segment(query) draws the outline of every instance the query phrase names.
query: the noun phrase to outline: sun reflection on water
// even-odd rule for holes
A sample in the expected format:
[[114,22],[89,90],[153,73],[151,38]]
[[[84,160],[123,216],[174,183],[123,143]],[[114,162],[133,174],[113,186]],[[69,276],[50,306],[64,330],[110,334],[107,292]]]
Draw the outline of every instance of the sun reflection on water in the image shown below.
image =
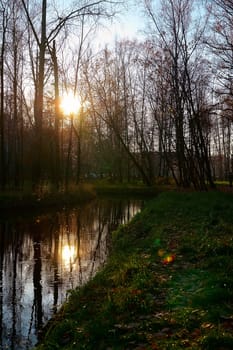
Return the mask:
[[2,332],[0,342],[0,348],[8,349],[11,344],[17,344],[17,350],[23,350],[27,347],[31,348],[36,344],[38,328],[43,326],[57,311],[67,299],[68,291],[84,284],[91,279],[104,264],[109,252],[109,236],[113,228],[130,219],[132,214],[141,209],[141,201],[137,202],[108,201],[104,200],[89,204],[84,208],[65,209],[56,213],[50,213],[30,218],[19,217],[11,218],[10,223],[4,221],[1,225],[0,246],[2,250],[2,263],[0,267],[2,278],[0,282],[1,291],[0,300],[3,311],[0,325]]
[[64,245],[62,248],[62,260],[64,264],[64,265],[68,265],[74,263],[77,253],[76,255],[76,251],[75,246],[71,245]]

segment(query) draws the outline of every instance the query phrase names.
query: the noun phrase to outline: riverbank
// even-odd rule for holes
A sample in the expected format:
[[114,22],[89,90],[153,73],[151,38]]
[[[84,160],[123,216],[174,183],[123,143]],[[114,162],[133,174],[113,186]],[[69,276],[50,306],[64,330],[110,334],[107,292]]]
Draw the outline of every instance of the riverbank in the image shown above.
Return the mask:
[[159,191],[157,187],[148,187],[144,185],[119,184],[93,183],[82,183],[78,185],[71,185],[67,191],[63,191],[51,190],[50,188],[44,187],[39,191],[32,192],[31,188],[17,191],[15,190],[9,191],[11,190],[0,192],[0,210],[5,211],[32,209],[46,209],[54,207],[70,207],[78,203],[81,203],[89,201],[99,196],[130,197],[154,197]]
[[83,184],[74,187],[67,191],[52,191],[46,188],[40,191],[31,192],[31,189],[26,190],[13,191],[7,190],[9,191],[0,192],[0,210],[12,210],[49,208],[54,207],[71,206],[78,202],[85,202],[90,200],[96,197],[96,192],[91,184]]
[[105,268],[83,288],[71,292],[69,300],[54,320],[48,324],[46,333],[36,350],[73,349],[115,349],[148,349],[187,349],[198,350],[202,349],[223,350],[233,349],[233,262],[232,258],[233,248],[233,206],[232,195],[227,193],[212,192],[210,193],[163,193],[149,203],[143,211],[133,219],[130,224],[113,233],[113,246],[111,256]]

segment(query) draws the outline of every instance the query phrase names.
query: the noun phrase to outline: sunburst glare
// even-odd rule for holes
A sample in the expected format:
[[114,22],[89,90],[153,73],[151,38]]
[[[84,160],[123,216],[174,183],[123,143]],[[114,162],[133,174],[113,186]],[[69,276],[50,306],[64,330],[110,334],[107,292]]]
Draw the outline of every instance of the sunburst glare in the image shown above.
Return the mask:
[[64,94],[61,98],[60,107],[62,111],[65,115],[77,114],[79,111],[81,107],[81,101],[79,96],[75,95],[74,94],[72,91],[68,91],[70,92]]

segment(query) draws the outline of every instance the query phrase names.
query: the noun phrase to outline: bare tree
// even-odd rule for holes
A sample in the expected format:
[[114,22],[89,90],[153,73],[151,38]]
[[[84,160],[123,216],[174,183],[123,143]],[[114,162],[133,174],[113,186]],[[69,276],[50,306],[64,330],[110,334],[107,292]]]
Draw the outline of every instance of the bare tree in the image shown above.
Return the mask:
[[[204,62],[198,49],[205,29],[205,22],[202,26],[198,20],[195,24],[196,30],[191,26],[192,20],[193,1],[167,0],[162,3],[163,22],[158,19],[152,5],[151,1],[145,1],[145,8],[152,25],[151,29],[154,36],[154,45],[161,47],[165,54],[169,59],[167,68],[169,74],[170,86],[169,91],[171,116],[174,120],[175,134],[175,147],[179,184],[186,187],[192,184],[197,188],[202,189],[206,189],[206,179],[214,187],[210,166],[208,148],[208,140],[205,135],[202,125],[208,118],[208,110],[203,99],[203,84],[200,84],[200,78],[197,73],[200,67],[199,62]],[[202,100],[200,98],[202,92]]]
[[[207,3],[207,8],[210,14],[211,19],[208,34],[206,34],[205,43],[207,44],[210,53],[213,57],[212,64],[214,73],[213,86],[214,99],[213,104],[213,108],[215,111],[216,121],[215,126],[220,126],[220,132],[218,134],[221,147],[218,147],[218,157],[222,158],[221,164],[223,168],[220,172],[222,177],[226,177],[228,173],[233,172],[231,161],[232,147],[232,123],[233,119],[232,115],[233,109],[233,88],[232,84],[233,72],[233,42],[232,38],[233,26],[232,21],[233,9],[233,5],[231,1],[219,0],[215,0]],[[219,116],[222,120],[218,122]]]
[[147,111],[145,103],[145,96],[146,82],[144,73],[140,74],[138,69],[141,67],[137,58],[137,47],[136,43],[123,42],[116,45],[115,52],[105,49],[97,60],[92,61],[85,73],[85,77],[88,91],[88,98],[91,103],[94,119],[102,122],[95,122],[98,126],[102,125],[102,129],[98,131],[98,135],[102,135],[106,139],[102,145],[108,145],[108,149],[111,153],[108,163],[111,164],[112,159],[116,168],[112,165],[111,169],[113,174],[117,174],[117,179],[121,181],[125,176],[129,178],[129,173],[130,163],[134,170],[134,174],[140,176],[147,185],[151,185],[154,181],[154,174],[151,164],[150,153],[153,149],[151,142],[153,135],[149,136],[151,122],[147,118]]
[[1,173],[0,175],[1,187],[4,191],[6,184],[7,177],[6,160],[6,156],[5,133],[5,112],[4,108],[5,88],[4,81],[5,65],[6,43],[7,28],[9,23],[9,9],[7,1],[0,1],[1,21],[1,40],[0,63],[0,90],[1,88],[0,95],[0,155]]
[[37,159],[34,168],[34,179],[36,183],[39,183],[42,178],[42,152],[43,130],[43,114],[44,98],[45,76],[45,71],[46,53],[47,49],[53,52],[53,61],[55,57],[54,52],[50,47],[54,41],[60,34],[64,30],[66,30],[68,25],[84,17],[93,17],[97,18],[101,16],[113,16],[114,12],[113,7],[108,10],[107,5],[115,5],[120,2],[112,2],[105,0],[82,2],[77,5],[67,13],[63,13],[52,20],[49,24],[47,18],[47,14],[48,8],[46,0],[42,0],[41,9],[41,23],[39,31],[37,29],[33,20],[33,18],[30,14],[30,10],[24,0],[21,0],[24,8],[27,19],[32,31],[38,47],[38,69],[37,74],[35,77],[35,113],[34,117],[35,121]]

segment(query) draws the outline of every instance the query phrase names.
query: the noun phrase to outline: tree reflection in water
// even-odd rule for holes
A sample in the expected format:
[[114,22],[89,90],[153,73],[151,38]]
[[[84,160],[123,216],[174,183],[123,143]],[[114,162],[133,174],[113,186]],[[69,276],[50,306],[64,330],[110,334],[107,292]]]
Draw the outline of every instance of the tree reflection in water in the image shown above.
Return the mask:
[[0,349],[9,348],[13,350],[30,349],[37,342],[39,330],[57,311],[66,298],[68,290],[82,285],[88,281],[105,262],[110,242],[110,237],[109,233],[119,225],[125,223],[141,209],[142,200],[127,201],[103,199],[93,202],[83,207],[59,211],[27,219],[20,217],[0,220]]

